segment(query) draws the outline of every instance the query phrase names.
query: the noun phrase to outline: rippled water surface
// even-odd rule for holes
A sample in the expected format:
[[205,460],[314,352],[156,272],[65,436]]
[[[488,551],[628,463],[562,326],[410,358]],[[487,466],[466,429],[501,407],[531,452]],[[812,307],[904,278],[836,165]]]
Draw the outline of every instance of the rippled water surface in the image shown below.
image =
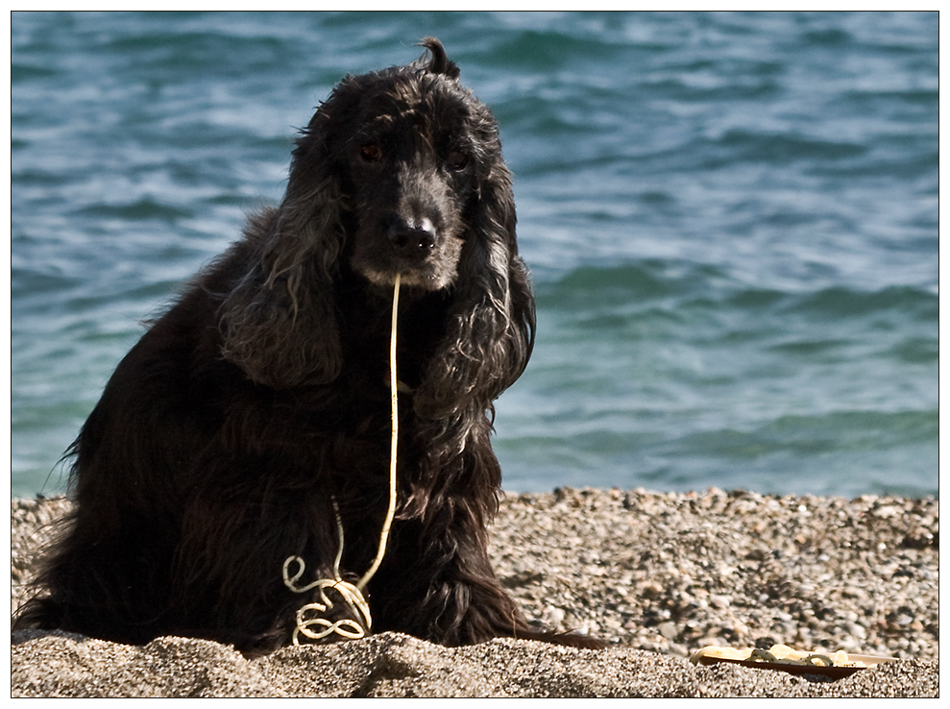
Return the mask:
[[245,213],[281,197],[294,133],[342,75],[407,62],[421,53],[413,44],[429,33],[441,38],[469,84],[501,121],[506,158],[516,175],[521,250],[532,268],[539,306],[538,342],[526,375],[498,402],[496,445],[509,491],[541,491],[565,484],[672,490],[743,487],[765,492],[936,494],[937,487],[937,109],[937,14],[289,14],[14,14],[12,24],[12,400],[13,494],[64,490],[65,478],[57,461],[95,403],[115,364],[142,333],[140,321],[162,310],[183,281],[238,236]]

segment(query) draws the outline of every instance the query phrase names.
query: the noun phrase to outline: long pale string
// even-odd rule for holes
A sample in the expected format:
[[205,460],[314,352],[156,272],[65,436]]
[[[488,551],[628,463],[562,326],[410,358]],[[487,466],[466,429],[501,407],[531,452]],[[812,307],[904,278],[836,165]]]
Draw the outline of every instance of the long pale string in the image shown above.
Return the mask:
[[[296,625],[293,635],[293,645],[299,645],[298,635],[302,634],[310,639],[319,640],[335,634],[348,639],[362,638],[372,624],[369,606],[362,592],[377,571],[385,555],[390,530],[396,507],[396,488],[398,429],[398,383],[396,361],[398,306],[401,278],[398,273],[395,278],[392,309],[390,353],[391,423],[390,498],[388,511],[381,531],[377,554],[371,566],[355,586],[342,579],[339,568],[342,558],[344,539],[343,524],[336,501],[332,499],[336,522],[338,539],[338,548],[335,560],[332,579],[321,579],[302,587],[297,586],[297,582],[304,573],[305,563],[299,556],[290,556],[285,560],[282,571],[284,584],[294,593],[303,593],[316,588],[320,588],[320,601],[303,605],[296,613]],[[318,615],[328,611],[334,605],[327,595],[329,589],[336,591],[346,604],[363,619],[363,625],[350,618],[331,621]],[[292,563],[299,565],[296,574],[290,575],[289,570]]]
[[398,309],[401,276],[397,273],[395,279],[391,323],[390,360],[391,409],[391,449],[390,472],[390,498],[388,511],[381,531],[379,548],[376,557],[371,566],[357,584],[357,588],[361,591],[377,571],[385,554],[390,528],[395,514],[396,502],[397,447],[398,443],[398,383],[396,361]]

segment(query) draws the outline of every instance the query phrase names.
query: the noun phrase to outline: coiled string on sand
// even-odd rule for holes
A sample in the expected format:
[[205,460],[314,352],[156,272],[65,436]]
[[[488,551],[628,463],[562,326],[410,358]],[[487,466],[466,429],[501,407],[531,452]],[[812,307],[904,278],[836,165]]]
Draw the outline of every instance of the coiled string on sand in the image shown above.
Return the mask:
[[[320,640],[335,634],[347,639],[356,639],[364,636],[372,626],[372,620],[368,603],[362,592],[378,569],[385,554],[390,530],[396,507],[396,468],[398,433],[398,383],[396,363],[397,319],[401,276],[395,276],[392,309],[390,351],[391,418],[390,494],[388,511],[381,531],[377,554],[369,569],[355,585],[341,578],[340,569],[344,543],[344,530],[342,520],[336,500],[332,499],[338,538],[338,547],[333,569],[333,577],[320,579],[304,586],[297,585],[305,570],[305,562],[300,556],[292,555],[284,561],[282,573],[284,584],[295,593],[304,593],[319,588],[319,600],[304,605],[296,611],[296,626],[293,633],[293,645],[299,645],[299,634],[313,640]],[[361,618],[362,623],[352,618],[330,619],[323,616],[334,607],[334,602],[327,594],[332,591],[338,596],[337,601],[349,606],[353,615]],[[297,565],[296,573],[290,574],[291,565]]]

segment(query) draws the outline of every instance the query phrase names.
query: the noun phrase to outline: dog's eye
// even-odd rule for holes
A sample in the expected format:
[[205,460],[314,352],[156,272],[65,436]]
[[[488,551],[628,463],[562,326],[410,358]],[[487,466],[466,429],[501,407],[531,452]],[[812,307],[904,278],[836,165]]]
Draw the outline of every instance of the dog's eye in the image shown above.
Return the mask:
[[363,159],[368,162],[374,162],[380,160],[382,156],[381,150],[378,144],[374,143],[368,143],[361,146],[360,154]]
[[470,157],[465,153],[459,150],[452,150],[447,155],[445,164],[449,170],[458,171],[464,169],[467,165]]

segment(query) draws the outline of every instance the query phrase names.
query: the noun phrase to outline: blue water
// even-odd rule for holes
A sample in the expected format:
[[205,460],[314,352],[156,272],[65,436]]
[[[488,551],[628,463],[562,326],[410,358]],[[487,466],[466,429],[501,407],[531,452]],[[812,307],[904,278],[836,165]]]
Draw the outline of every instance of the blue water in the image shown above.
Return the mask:
[[865,493],[936,494],[938,434],[938,26],[936,14],[290,14],[14,14],[12,21],[12,489],[15,496],[63,491],[66,479],[57,461],[90,411],[115,364],[142,333],[140,321],[162,310],[181,283],[238,235],[246,212],[282,196],[293,135],[342,75],[407,62],[421,53],[413,44],[428,33],[441,37],[467,84],[495,110],[516,182],[521,249],[533,272],[540,309],[536,354],[523,378],[498,403],[496,445],[509,491],[544,491],[560,485],[686,490],[712,486],[769,492],[856,495]]

